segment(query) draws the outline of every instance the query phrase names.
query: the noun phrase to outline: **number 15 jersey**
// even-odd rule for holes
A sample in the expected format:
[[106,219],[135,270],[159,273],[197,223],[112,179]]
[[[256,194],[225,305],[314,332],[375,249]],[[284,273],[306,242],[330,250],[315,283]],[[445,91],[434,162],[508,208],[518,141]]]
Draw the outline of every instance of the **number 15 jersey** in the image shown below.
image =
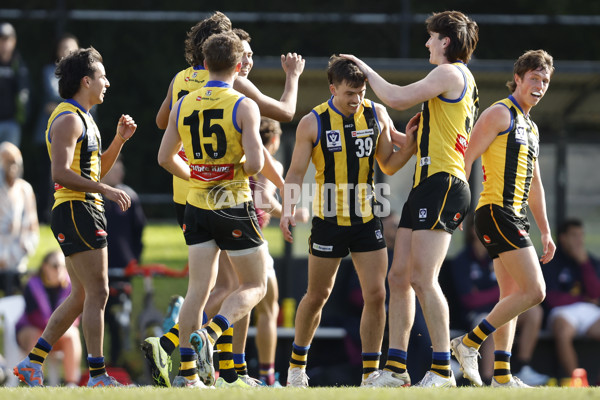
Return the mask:
[[243,170],[244,151],[242,145],[242,131],[236,121],[236,115],[239,104],[245,97],[225,82],[217,81],[209,81],[204,87],[190,93],[183,98],[177,111],[177,126],[190,167],[190,188],[187,198],[189,204],[198,208],[218,210],[228,208],[252,200],[248,177]]

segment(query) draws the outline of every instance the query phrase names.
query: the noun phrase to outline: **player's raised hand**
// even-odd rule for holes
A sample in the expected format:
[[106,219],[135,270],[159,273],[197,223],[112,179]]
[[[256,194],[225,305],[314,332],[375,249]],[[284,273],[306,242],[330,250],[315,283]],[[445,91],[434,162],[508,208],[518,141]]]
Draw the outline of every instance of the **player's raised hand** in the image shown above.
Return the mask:
[[133,136],[137,128],[137,125],[131,116],[127,115],[121,115],[121,116],[118,122],[117,129],[117,135],[124,141],[126,141]]
[[287,53],[287,55],[281,55],[281,59],[282,67],[287,76],[287,74],[301,75],[303,71],[305,66],[305,61],[302,56],[296,53]]

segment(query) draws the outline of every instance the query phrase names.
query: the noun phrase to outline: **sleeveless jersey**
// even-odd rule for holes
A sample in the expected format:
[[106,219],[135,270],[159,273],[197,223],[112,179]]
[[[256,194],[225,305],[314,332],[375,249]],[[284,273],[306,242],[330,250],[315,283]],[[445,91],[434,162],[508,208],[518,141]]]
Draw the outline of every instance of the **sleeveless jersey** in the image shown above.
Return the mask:
[[318,136],[312,152],[312,161],[316,169],[316,190],[313,203],[313,214],[326,221],[342,226],[359,225],[367,222],[374,218],[373,211],[374,196],[373,191],[374,157],[380,132],[380,127],[374,104],[371,100],[364,99],[357,113],[348,117],[344,116],[334,105],[332,98],[316,107],[312,110],[318,121]]
[[[173,81],[170,110],[172,109],[180,98],[187,94],[204,86],[208,80],[208,70],[207,70],[201,66],[193,66],[195,67],[190,67],[177,73]],[[175,203],[185,205],[188,191],[189,189],[189,182],[175,176],[173,176],[173,199]],[[179,156],[188,163],[183,147],[179,152]]]
[[470,71],[464,63],[459,61],[452,64],[461,71],[465,82],[464,89],[459,99],[446,99],[440,95],[423,103],[421,119],[418,130],[417,143],[417,158],[414,179],[414,188],[425,179],[439,172],[446,172],[466,182],[464,163],[464,156],[468,143],[471,131],[478,113],[479,103],[478,93],[475,81]]
[[520,106],[512,95],[507,98],[499,101],[491,105],[501,104],[509,109],[511,116],[510,126],[505,132],[500,132],[488,148],[482,155],[482,164],[484,181],[482,190],[477,208],[489,204],[495,204],[513,211],[517,216],[522,217],[526,215],[526,207],[535,163],[539,154],[539,134],[536,124],[530,119],[528,115],[524,115]]
[[[68,99],[58,105],[52,113],[49,119],[45,136],[48,152],[51,160],[51,149],[52,143],[49,135],[52,125],[57,118],[68,113],[76,114],[81,119],[83,127],[82,133],[77,142],[72,163],[70,169],[79,175],[92,181],[99,182],[101,173],[101,136],[92,116],[80,105],[72,99]],[[75,200],[88,202],[96,206],[96,208],[102,211],[104,210],[104,204],[102,196],[98,193],[88,193],[71,190],[55,183],[54,185],[55,191],[54,196],[55,200],[53,208],[64,202]]]
[[244,96],[230,87],[232,86],[220,81],[210,81],[203,87],[185,96],[179,106],[177,113],[177,126],[190,167],[189,190],[186,201],[197,208],[218,210],[232,207],[238,204],[251,201],[252,197],[248,179],[242,168],[243,152],[241,129],[236,122],[237,107]]

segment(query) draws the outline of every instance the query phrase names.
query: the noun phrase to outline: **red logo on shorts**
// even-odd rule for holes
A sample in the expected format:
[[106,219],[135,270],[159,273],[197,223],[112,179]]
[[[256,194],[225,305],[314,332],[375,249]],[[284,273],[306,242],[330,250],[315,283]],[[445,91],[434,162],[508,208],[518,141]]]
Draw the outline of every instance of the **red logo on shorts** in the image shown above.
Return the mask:
[[107,233],[102,229],[97,229],[95,233],[97,237],[103,237],[107,236]]
[[57,235],[57,239],[59,243],[63,243],[65,241],[65,237],[64,234],[60,233]]
[[185,234],[186,228],[186,224],[183,224],[182,229]]
[[460,213],[456,213],[454,217],[454,221],[458,221],[461,217],[461,214]]
[[519,232],[518,230],[519,235],[523,237],[527,237],[528,235],[528,233],[523,229],[519,229]]
[[491,243],[491,240],[489,236],[485,235],[483,235],[483,238],[486,243],[489,244]]
[[242,231],[237,229],[236,229],[232,231],[232,236],[235,238],[240,238],[242,235]]

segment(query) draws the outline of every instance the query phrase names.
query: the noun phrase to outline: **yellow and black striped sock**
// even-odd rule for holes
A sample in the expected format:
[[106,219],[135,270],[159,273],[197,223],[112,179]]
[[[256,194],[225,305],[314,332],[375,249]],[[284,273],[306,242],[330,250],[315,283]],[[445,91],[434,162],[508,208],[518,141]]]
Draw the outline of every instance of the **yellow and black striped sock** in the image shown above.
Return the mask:
[[474,348],[478,350],[485,339],[492,333],[496,330],[485,318],[482,322],[466,335],[463,337],[463,342],[466,346]]
[[177,323],[166,333],[160,338],[159,342],[161,346],[165,351],[170,356],[179,345],[179,324]]
[[364,380],[370,376],[371,374],[379,369],[379,364],[380,360],[381,352],[375,353],[361,353],[362,361],[362,367],[363,365],[362,373],[362,379]]
[[195,351],[191,348],[184,348],[180,347],[180,366],[178,374],[180,376],[182,376],[191,381],[198,379],[197,362],[197,355]]
[[38,341],[34,347],[31,351],[28,356],[30,361],[34,363],[43,364],[48,354],[52,350],[52,346],[42,338],[40,337]]
[[246,362],[245,357],[245,353],[240,353],[238,354],[234,353],[233,356],[234,367],[238,375],[248,375],[247,363]]
[[290,368],[298,368],[305,369],[307,364],[307,356],[310,345],[306,346],[299,346],[294,343],[293,348],[292,354],[290,360]]
[[232,344],[233,336],[233,328],[231,327],[226,329],[218,339],[216,343],[216,347],[218,352],[219,363],[219,376],[223,378],[226,382],[231,383],[235,382],[238,378],[238,376],[234,367]]
[[450,352],[432,352],[432,360],[431,371],[442,377],[447,378],[451,378],[450,356]]
[[87,358],[89,366],[90,377],[93,378],[106,373],[106,371],[104,357],[89,357]]
[[231,325],[227,319],[223,316],[219,314],[214,317],[210,323],[206,328],[206,330],[209,335],[209,339],[211,340],[211,344],[214,345],[219,337],[223,334],[223,332],[227,330]]
[[510,366],[510,361],[511,353],[504,351],[494,351],[494,376],[495,380],[499,383],[504,384],[509,382],[512,376]]
[[384,370],[389,371],[396,373],[402,374],[402,373],[406,372],[407,352],[403,350],[396,349],[390,348],[388,351],[388,357],[385,365]]

